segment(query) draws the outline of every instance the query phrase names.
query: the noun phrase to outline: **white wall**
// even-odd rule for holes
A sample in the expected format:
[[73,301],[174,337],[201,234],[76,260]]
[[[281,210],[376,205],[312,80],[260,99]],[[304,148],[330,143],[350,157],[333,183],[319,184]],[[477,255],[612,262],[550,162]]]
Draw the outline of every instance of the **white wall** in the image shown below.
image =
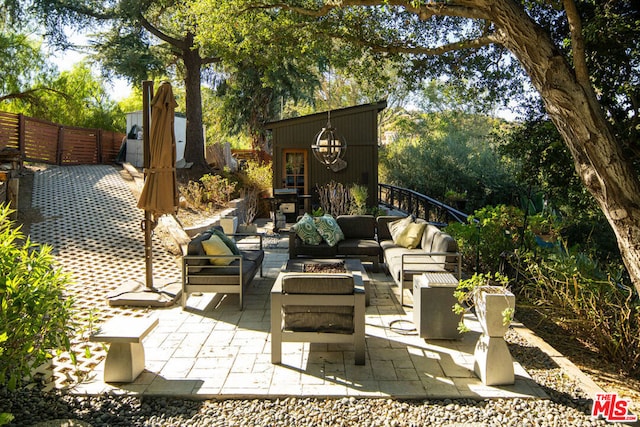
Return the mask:
[[[184,153],[186,142],[186,118],[178,116],[175,116],[174,121],[174,130],[176,138],[176,161],[178,162],[184,158]],[[127,144],[127,154],[126,161],[137,167],[143,167],[143,156],[142,141],[128,139]],[[143,112],[141,111],[131,112],[126,114],[126,134],[128,135],[135,124],[140,128],[143,128]]]

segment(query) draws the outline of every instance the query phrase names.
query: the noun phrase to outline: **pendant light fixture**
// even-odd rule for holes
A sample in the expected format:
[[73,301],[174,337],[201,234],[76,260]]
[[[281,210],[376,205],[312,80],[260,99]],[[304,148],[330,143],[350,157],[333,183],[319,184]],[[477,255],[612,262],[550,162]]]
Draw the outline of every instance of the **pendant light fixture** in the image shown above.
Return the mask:
[[329,110],[328,114],[328,118],[326,126],[316,135],[314,143],[311,146],[315,158],[323,164],[328,167],[340,162],[344,156],[347,148],[346,142],[343,137],[339,136],[336,129],[331,124]]
[[[311,146],[312,151],[315,158],[328,168],[335,172],[344,169],[347,165],[343,158],[346,152],[347,146],[345,139],[337,133],[337,130],[331,125],[330,108],[327,113],[327,124],[321,131],[316,134],[314,141]],[[329,100],[330,98],[330,87],[329,89]]]

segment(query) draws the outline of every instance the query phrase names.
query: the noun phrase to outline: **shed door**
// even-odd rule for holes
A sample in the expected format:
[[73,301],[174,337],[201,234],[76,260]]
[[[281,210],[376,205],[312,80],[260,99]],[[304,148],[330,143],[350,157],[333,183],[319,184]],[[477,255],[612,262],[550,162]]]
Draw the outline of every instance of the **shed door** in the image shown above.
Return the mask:
[[282,164],[284,165],[283,180],[284,188],[293,188],[297,189],[299,195],[307,194],[308,191],[307,186],[308,163],[306,150],[298,150],[291,149],[287,150],[283,150],[283,160]]

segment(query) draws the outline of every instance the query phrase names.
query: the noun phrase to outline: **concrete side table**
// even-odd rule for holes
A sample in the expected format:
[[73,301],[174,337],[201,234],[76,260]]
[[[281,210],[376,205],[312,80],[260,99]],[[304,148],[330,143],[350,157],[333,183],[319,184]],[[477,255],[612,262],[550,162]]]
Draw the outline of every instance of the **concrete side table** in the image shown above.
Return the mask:
[[458,339],[460,336],[457,328],[462,316],[453,313],[452,308],[457,301],[453,295],[454,290],[458,285],[458,280],[451,273],[425,273],[413,277],[413,295],[414,301],[413,320],[420,337],[428,339]]
[[158,324],[158,318],[145,318],[117,317],[109,320],[102,325],[99,331],[91,336],[90,340],[94,342],[104,342],[111,343],[105,362],[104,377],[104,382],[132,382],[145,368],[145,355],[142,341]]

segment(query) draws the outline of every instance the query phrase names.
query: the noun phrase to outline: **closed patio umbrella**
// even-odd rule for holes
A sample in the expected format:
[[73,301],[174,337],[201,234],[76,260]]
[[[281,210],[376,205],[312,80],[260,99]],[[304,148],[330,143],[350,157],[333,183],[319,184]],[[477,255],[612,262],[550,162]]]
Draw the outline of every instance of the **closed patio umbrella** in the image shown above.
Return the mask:
[[145,170],[145,182],[138,203],[138,207],[150,213],[155,220],[162,215],[176,212],[179,201],[176,178],[176,146],[174,126],[174,114],[177,104],[174,97],[170,83],[163,81],[151,102],[151,118],[149,151],[150,163]]
[[[181,290],[180,283],[166,283],[159,287],[154,285],[152,266],[152,233],[160,216],[177,212],[179,201],[176,176],[176,143],[174,127],[174,116],[176,104],[170,83],[163,82],[149,103],[153,90],[153,82],[143,82],[143,103],[145,135],[144,185],[137,206],[145,211],[143,226],[145,235],[145,283],[135,280],[130,280],[122,285],[107,297],[110,305],[167,306],[173,304],[178,297]],[[149,107],[151,107],[151,116],[149,120]]]

